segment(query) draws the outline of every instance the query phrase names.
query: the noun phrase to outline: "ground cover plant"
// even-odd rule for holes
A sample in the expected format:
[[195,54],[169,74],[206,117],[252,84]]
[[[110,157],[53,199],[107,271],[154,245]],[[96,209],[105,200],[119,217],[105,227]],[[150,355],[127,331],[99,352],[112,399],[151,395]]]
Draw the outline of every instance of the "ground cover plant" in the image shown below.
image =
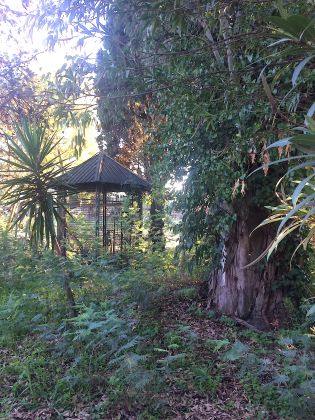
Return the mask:
[[[311,418],[314,408],[312,395],[314,384],[314,337],[306,324],[296,330],[281,330],[265,333],[253,331],[238,325],[233,319],[218,315],[206,307],[206,302],[198,296],[200,281],[175,267],[171,254],[133,253],[123,267],[117,258],[102,256],[87,264],[76,256],[66,261],[48,251],[35,258],[23,243],[1,231],[1,304],[0,308],[1,398],[1,418],[33,418],[80,419],[141,418],[145,419],[186,418],[210,419],[217,418]],[[76,317],[69,317],[62,287],[63,264],[68,264],[73,274],[73,286],[78,312]]]

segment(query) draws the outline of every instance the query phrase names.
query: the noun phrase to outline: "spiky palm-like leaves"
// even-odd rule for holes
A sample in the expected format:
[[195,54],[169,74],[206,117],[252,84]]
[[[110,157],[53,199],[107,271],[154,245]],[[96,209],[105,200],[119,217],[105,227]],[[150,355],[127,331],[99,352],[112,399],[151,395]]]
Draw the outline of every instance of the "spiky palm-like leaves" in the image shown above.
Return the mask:
[[[279,222],[277,235],[266,251],[258,258],[250,266],[266,255],[270,256],[285,237],[297,229],[301,230],[304,226],[309,228],[306,236],[300,243],[297,250],[302,244],[305,248],[315,234],[315,121],[313,116],[315,112],[315,102],[310,107],[305,118],[304,126],[292,128],[294,130],[292,135],[272,143],[267,149],[278,148],[281,154],[284,149],[287,156],[271,163],[272,165],[288,161],[290,165],[285,175],[277,182],[277,188],[282,187],[277,193],[281,203],[278,207],[269,207],[272,211],[271,216],[261,223],[258,228],[267,224]],[[301,15],[288,16],[284,10],[280,9],[281,17],[272,17],[270,20],[280,39],[271,45],[282,44],[287,46],[282,50],[274,54],[276,58],[290,57],[295,66],[292,75],[292,89],[296,89],[298,80],[303,72],[315,59],[315,20]],[[296,186],[290,194],[285,194],[283,182],[288,176],[292,177],[295,173],[297,178],[295,182]],[[290,149],[295,149],[296,153],[294,157],[290,157]],[[304,173],[304,178],[299,178],[300,173]]]
[[60,157],[52,154],[53,150],[58,144],[55,139],[55,135],[48,133],[45,125],[29,121],[25,117],[14,125],[14,135],[7,135],[7,158],[0,159],[8,165],[8,169],[5,179],[1,182],[4,189],[4,193],[1,200],[4,205],[15,205],[20,210],[13,218],[10,229],[23,221],[27,221],[27,226],[32,246],[37,246],[44,243],[48,247],[54,248],[59,247],[56,236],[56,221],[62,221],[57,208],[66,210],[63,203],[63,198],[54,191],[51,187],[55,179],[62,174],[65,168],[59,165]]

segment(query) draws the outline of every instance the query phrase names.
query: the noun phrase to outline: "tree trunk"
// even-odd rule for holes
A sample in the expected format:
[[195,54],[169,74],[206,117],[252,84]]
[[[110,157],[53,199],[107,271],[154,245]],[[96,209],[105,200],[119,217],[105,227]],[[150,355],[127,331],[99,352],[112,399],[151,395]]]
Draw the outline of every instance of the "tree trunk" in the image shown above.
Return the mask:
[[64,272],[63,287],[65,291],[69,310],[69,315],[72,317],[76,317],[78,314],[76,309],[76,305],[74,295],[72,289],[71,290],[70,279],[72,278],[73,274],[68,272]]
[[66,220],[65,209],[60,207],[59,209],[58,207],[58,212],[60,217],[61,218],[57,220],[57,236],[55,244],[57,253],[62,256],[66,258],[66,243],[65,245],[67,233],[66,230]]
[[[58,210],[60,217],[57,221],[57,237],[55,240],[55,245],[54,247],[58,255],[62,257],[67,258],[66,245],[65,243],[67,234],[66,221],[65,209],[60,207]],[[75,300],[73,292],[71,288],[70,282],[72,274],[64,270],[63,277],[64,275],[63,282],[63,287],[65,292],[69,310],[69,316],[73,317],[77,316],[77,312],[76,307]]]
[[241,318],[257,328],[265,330],[269,329],[272,323],[281,324],[285,314],[284,307],[282,303],[283,291],[274,287],[276,280],[288,269],[288,265],[283,262],[282,266],[277,264],[274,256],[268,262],[262,261],[248,268],[243,268],[263,253],[274,237],[275,233],[274,227],[268,225],[255,231],[250,237],[251,232],[267,217],[267,211],[263,208],[251,205],[245,198],[239,200],[234,206],[237,217],[229,236],[224,242],[223,250],[219,267],[211,272],[209,278],[209,294],[208,307],[214,308],[219,312],[231,316]]
[[153,196],[150,208],[150,224],[149,237],[152,243],[153,250],[159,250],[161,251],[165,249],[164,223],[163,216],[163,204],[162,200],[157,198]]

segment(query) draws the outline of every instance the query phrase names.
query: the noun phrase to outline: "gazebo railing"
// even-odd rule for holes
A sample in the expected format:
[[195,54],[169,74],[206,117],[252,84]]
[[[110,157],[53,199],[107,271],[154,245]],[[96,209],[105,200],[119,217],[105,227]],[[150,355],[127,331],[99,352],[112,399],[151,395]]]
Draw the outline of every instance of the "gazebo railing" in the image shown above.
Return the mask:
[[[79,194],[70,197],[68,205],[69,205],[69,212],[75,217],[80,215],[84,217],[86,224],[90,225],[90,229],[88,235],[90,240],[95,240],[95,237],[99,239],[100,244],[102,244],[106,251],[110,253],[117,253],[132,244],[132,234],[124,229],[122,217],[123,203],[126,196],[120,193],[109,193],[99,196],[99,206],[95,206],[95,195],[83,194]],[[69,226],[75,229],[75,223],[69,220]]]

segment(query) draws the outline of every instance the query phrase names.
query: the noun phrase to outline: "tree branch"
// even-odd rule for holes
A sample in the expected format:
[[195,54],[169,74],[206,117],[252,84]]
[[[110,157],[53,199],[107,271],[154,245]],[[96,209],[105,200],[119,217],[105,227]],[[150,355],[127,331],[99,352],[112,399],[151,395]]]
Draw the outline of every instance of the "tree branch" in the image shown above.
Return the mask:
[[198,20],[197,20],[201,27],[203,28],[205,35],[209,42],[215,58],[218,65],[222,67],[223,61],[220,54],[216,44],[214,40],[211,32],[206,23],[205,19],[203,18],[198,18]]

